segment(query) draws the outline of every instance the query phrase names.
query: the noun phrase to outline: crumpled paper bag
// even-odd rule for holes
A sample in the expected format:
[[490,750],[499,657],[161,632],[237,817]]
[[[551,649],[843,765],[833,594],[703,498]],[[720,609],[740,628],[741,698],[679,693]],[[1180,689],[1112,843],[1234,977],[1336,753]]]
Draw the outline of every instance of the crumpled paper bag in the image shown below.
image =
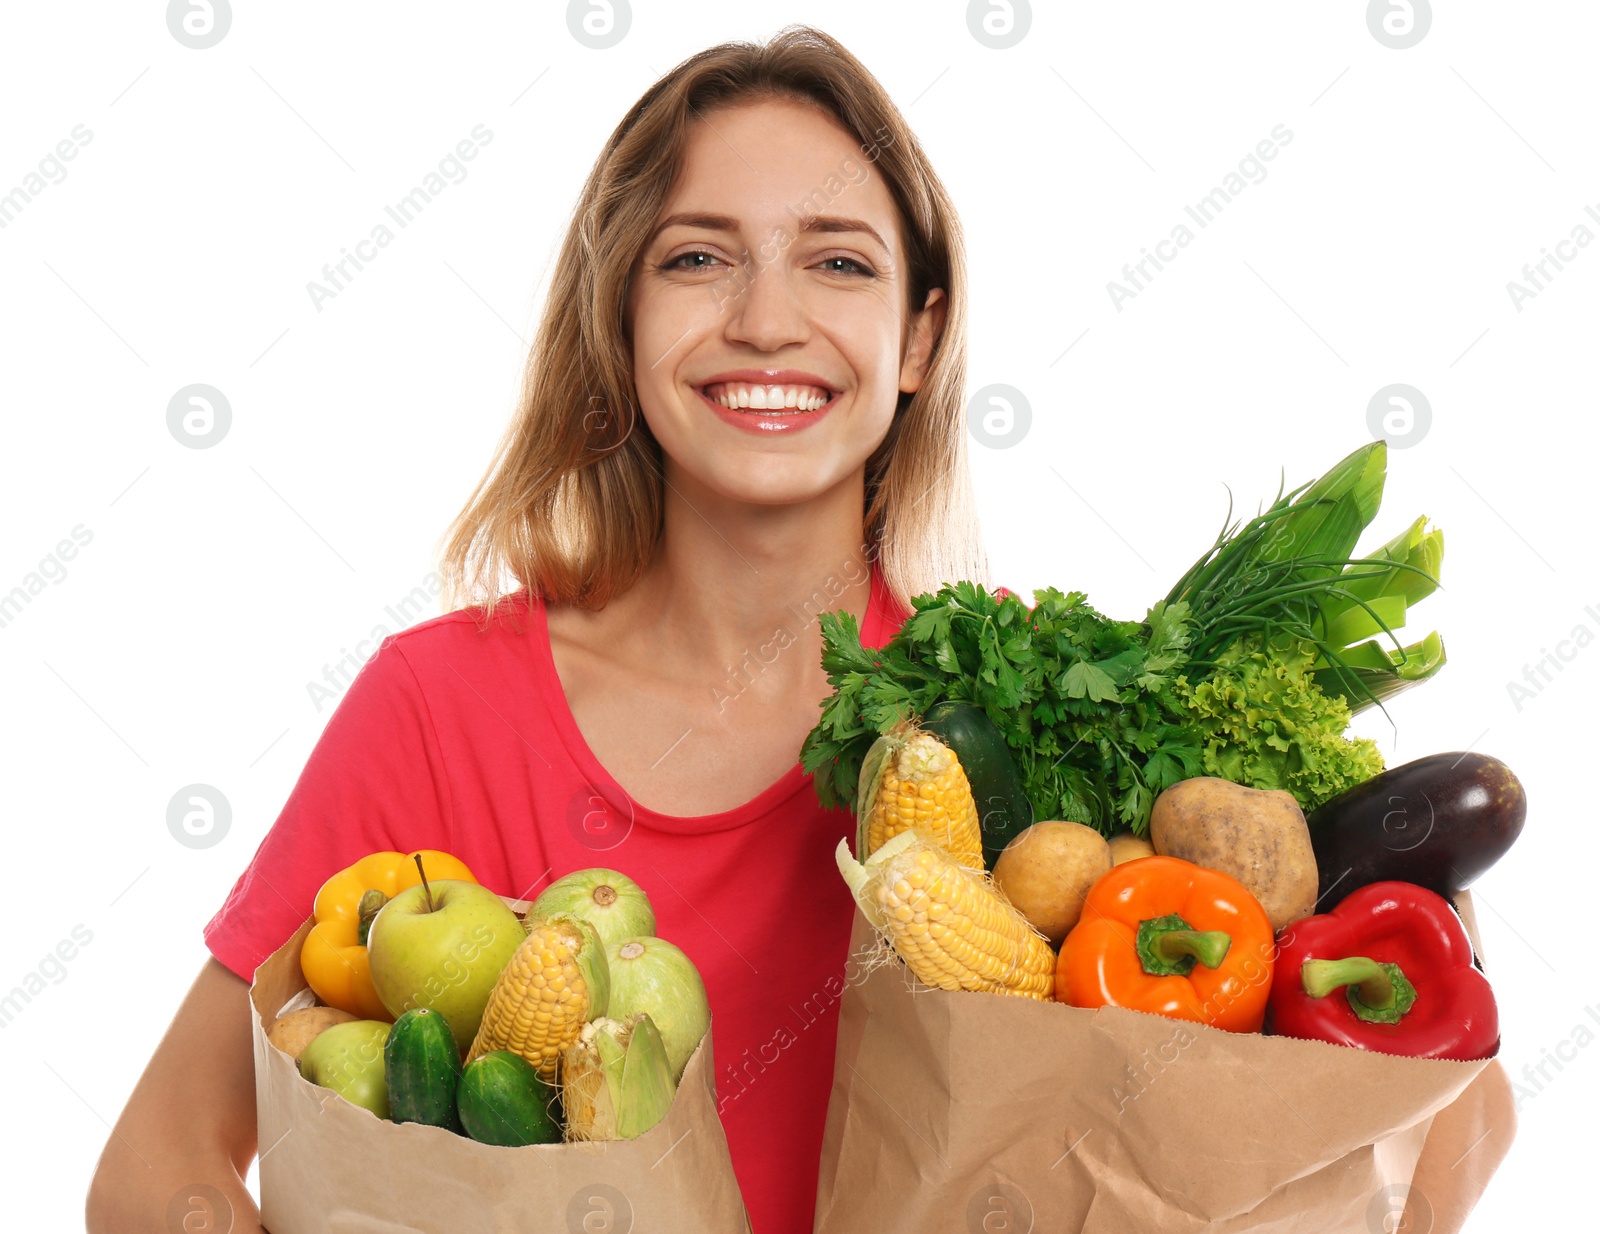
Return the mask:
[[[858,910],[840,1013],[835,1074],[826,1124],[814,1229],[817,1234],[1109,1234],[1255,1231],[1259,1234],[1453,1234],[1504,1155],[1516,1130],[1509,1085],[1500,1062],[1411,1059],[1313,1041],[1230,1032],[1120,1008],[1087,1008],[923,987],[897,959],[885,965],[876,933]],[[1468,892],[1456,902],[1481,957]]]
[[[299,961],[301,945],[312,923],[308,922],[257,969],[251,986],[262,1224],[274,1234],[591,1234],[747,1234],[750,1228],[716,1107],[712,1034],[709,1030],[687,1066],[671,1109],[660,1124],[633,1141],[512,1147],[480,1144],[442,1128],[387,1122],[302,1078],[293,1059],[267,1042],[266,1030],[281,1011],[311,1002]],[[526,912],[525,901],[506,900],[515,911]]]

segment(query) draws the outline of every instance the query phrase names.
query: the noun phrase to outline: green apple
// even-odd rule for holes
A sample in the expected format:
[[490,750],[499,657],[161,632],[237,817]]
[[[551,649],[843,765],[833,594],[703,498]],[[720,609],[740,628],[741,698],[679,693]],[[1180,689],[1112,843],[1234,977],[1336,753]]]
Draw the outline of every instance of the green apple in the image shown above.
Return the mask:
[[299,1071],[310,1082],[330,1089],[354,1104],[370,1111],[381,1119],[389,1116],[384,1064],[384,1049],[391,1025],[384,1021],[354,1020],[333,1025],[319,1033],[303,1050],[298,1060]]
[[459,880],[438,880],[404,889],[385,903],[372,922],[366,947],[374,990],[390,1014],[397,1018],[410,1008],[429,1007],[445,1018],[463,1055],[472,1043],[498,976],[527,935],[522,922],[498,896],[481,885]]

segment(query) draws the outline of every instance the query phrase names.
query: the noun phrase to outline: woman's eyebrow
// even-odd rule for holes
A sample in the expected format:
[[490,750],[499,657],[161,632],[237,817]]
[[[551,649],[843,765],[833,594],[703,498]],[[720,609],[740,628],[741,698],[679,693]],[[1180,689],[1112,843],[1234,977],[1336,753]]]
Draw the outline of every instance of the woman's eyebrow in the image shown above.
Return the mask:
[[872,237],[886,253],[890,248],[876,230],[863,220],[843,217],[811,214],[802,217],[800,221],[800,233],[863,233]]
[[[886,253],[890,248],[877,231],[864,220],[826,215],[808,214],[799,218],[799,232],[821,234],[860,233],[871,236]],[[673,226],[683,226],[735,234],[740,228],[739,220],[731,216],[697,211],[675,213],[665,217],[650,236],[652,241],[662,232]]]
[[672,214],[663,219],[654,230],[650,238],[652,242],[660,233],[673,226],[684,226],[713,231],[730,232],[737,232],[739,228],[738,220],[727,215],[693,211]]

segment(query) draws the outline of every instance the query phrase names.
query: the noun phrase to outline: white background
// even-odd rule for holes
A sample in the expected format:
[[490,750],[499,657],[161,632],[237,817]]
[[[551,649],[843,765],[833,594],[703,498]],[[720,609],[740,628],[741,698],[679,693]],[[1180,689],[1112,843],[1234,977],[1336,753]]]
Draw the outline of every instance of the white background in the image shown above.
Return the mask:
[[[1426,393],[1432,427],[1390,460],[1387,496],[1367,548],[1425,512],[1447,531],[1443,589],[1416,616],[1446,636],[1451,663],[1437,679],[1360,724],[1392,762],[1471,746],[1505,759],[1526,782],[1532,809],[1521,843],[1473,889],[1503,1019],[1503,1062],[1524,1087],[1519,1138],[1468,1227],[1487,1232],[1587,1202],[1600,1051],[1570,1044],[1600,994],[1588,932],[1599,849],[1587,786],[1598,651],[1587,647],[1519,708],[1507,685],[1578,626],[1600,635],[1593,531],[1593,349],[1600,244],[1584,250],[1518,311],[1506,284],[1600,208],[1592,63],[1600,22],[1593,4],[1443,4],[1420,43],[1394,51],[1370,33],[1362,3],[1037,5],[1027,37],[1005,51],[978,42],[961,3],[636,4],[628,36],[608,51],[575,42],[560,4],[320,5],[238,3],[223,41],[192,51],[169,34],[160,4],[36,5],[8,6],[0,39],[0,194],[11,192],[80,123],[93,139],[0,233],[4,413],[0,471],[0,593],[23,582],[78,524],[93,538],[0,634],[0,725],[10,856],[0,989],[19,983],[80,923],[94,938],[2,1033],[10,1104],[28,1133],[11,1154],[13,1225],[70,1229],[105,1135],[205,954],[200,932],[272,822],[326,720],[306,688],[432,571],[436,541],[491,457],[568,210],[604,137],[658,73],[723,37],[763,38],[801,15],[839,37],[878,75],[914,127],[960,207],[972,275],[971,389],[1001,381],[1026,392],[1034,420],[1024,448],[973,450],[984,527],[999,582],[1085,589],[1103,611],[1138,618],[1213,538],[1233,492],[1243,513],[1368,441],[1368,399],[1394,381]],[[480,123],[494,139],[425,213],[319,313],[305,288]],[[1106,289],[1279,124],[1294,136],[1255,182],[1120,312]],[[180,846],[166,826],[168,800],[196,781],[220,788],[233,808],[230,831],[211,849]],[[224,391],[234,418],[220,445],[190,450],[167,430],[168,399],[196,381]]]

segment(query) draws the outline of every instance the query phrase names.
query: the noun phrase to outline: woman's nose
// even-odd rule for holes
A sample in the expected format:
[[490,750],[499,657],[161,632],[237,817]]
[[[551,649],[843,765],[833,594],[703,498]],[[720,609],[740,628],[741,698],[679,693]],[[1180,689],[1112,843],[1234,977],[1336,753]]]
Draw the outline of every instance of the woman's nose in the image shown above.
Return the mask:
[[772,351],[791,343],[804,342],[809,334],[809,325],[804,306],[781,258],[767,262],[754,255],[749,264],[739,271],[730,293],[724,296],[721,304],[725,335],[730,341],[746,343],[762,351]]

